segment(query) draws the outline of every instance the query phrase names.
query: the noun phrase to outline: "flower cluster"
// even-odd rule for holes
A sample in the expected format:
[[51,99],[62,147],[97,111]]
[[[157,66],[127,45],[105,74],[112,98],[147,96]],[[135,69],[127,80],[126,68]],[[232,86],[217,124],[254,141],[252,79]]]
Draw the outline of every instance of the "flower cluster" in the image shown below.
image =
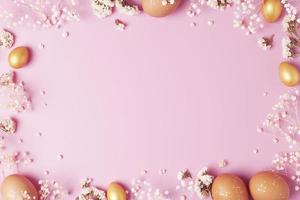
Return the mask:
[[264,25],[260,17],[257,13],[257,8],[258,6],[256,5],[254,0],[235,0],[235,9],[234,14],[233,27],[238,28],[244,30],[246,35],[254,34],[255,33],[260,29],[264,28]]
[[19,152],[9,153],[4,150],[5,146],[5,139],[2,137],[0,140],[1,146],[0,165],[0,169],[1,173],[3,176],[4,177],[9,175],[18,173],[20,167],[26,165],[27,165],[33,162],[33,160],[31,157],[29,152]]
[[116,7],[116,8],[120,13],[132,16],[137,15],[141,12],[140,11],[137,5],[134,5],[130,4],[124,0],[92,0],[91,2],[91,6],[93,10],[95,15],[100,18],[105,18],[113,14],[113,8]]
[[13,46],[14,42],[14,38],[13,34],[5,30],[0,30],[0,47],[5,48],[11,48]]
[[[197,195],[198,198],[203,199],[208,198],[206,197],[211,197],[211,189],[214,178],[214,176],[213,176],[208,173],[208,169],[204,166],[198,173],[195,179],[194,180],[191,174],[188,170],[183,170],[179,172],[178,173],[177,177],[181,184],[176,187],[177,191],[181,189],[185,192],[189,192],[189,196]],[[186,199],[187,198],[186,193],[183,195]]]
[[115,29],[117,30],[124,31],[126,28],[126,24],[122,21],[118,19],[116,19],[115,22]]
[[106,200],[106,196],[104,191],[97,188],[93,186],[92,185],[92,179],[88,178],[87,178],[81,182],[81,194],[75,199],[78,200],[92,200],[90,199],[97,200]]
[[298,12],[296,8],[286,0],[282,0],[281,2],[284,6],[286,13],[286,14],[282,22],[282,24],[283,30],[289,35],[282,39],[282,52],[283,58],[288,59],[294,58],[298,56],[298,54],[297,50],[299,47],[299,42],[300,40],[298,34],[298,29],[300,21],[300,19],[298,16]]
[[0,98],[1,96],[0,107],[3,108],[10,110],[8,111],[19,113],[17,112],[22,112],[27,111],[31,109],[31,103],[22,83],[15,83],[14,80],[14,74],[15,73],[11,72],[10,73],[6,73],[0,74]]
[[169,193],[169,191],[168,190],[162,191],[158,188],[153,188],[149,182],[144,179],[140,178],[135,178],[137,179],[133,179],[131,183],[131,197],[133,200],[136,199],[145,199],[152,200],[150,199],[161,200],[170,200]]
[[38,192],[39,194],[39,199],[42,200],[65,200],[66,198],[69,194],[67,190],[62,187],[59,183],[53,180],[52,181],[45,179],[47,180],[40,180],[38,181],[39,187],[40,187]]
[[208,173],[208,169],[206,168],[202,168],[197,175],[197,177],[195,181],[194,189],[199,198],[202,199],[206,198],[211,195],[211,189],[214,178],[215,177],[209,174]]
[[16,122],[12,119],[0,119],[0,130],[1,130],[6,133],[12,134],[16,132]]
[[287,59],[291,59],[297,57],[299,53],[298,52],[297,50],[300,46],[300,41],[296,38],[298,37],[289,36],[287,36],[282,39],[282,54],[283,58]]
[[275,156],[273,160],[273,164],[275,168],[278,172],[282,173],[290,178],[295,184],[295,191],[298,191],[300,188],[300,151],[293,151],[288,153],[286,153],[288,152],[275,154]]
[[[0,18],[0,22],[4,24],[7,27],[28,26],[34,29],[39,28],[37,27],[48,28],[53,27],[60,28],[64,23],[72,21],[79,21],[79,15],[76,9],[76,2],[73,0],[69,1],[65,0],[57,1],[42,0],[38,1],[32,0],[14,0],[9,2],[13,5],[8,5],[8,3],[1,3],[0,8],[1,13]],[[8,10],[9,6],[14,8],[12,11]]]
[[201,4],[205,4],[210,7],[214,9],[222,10],[226,10],[225,9],[232,6],[233,1],[231,0],[201,0]]
[[283,137],[289,145],[290,148],[292,148],[296,145],[299,144],[298,137],[300,135],[299,114],[299,104],[300,96],[299,90],[293,89],[286,93],[280,95],[279,100],[272,108],[272,112],[268,114],[265,120],[262,125],[262,128],[258,128],[259,132],[268,132],[274,134],[275,138],[279,137]]
[[269,38],[267,37],[263,37],[258,40],[258,45],[264,50],[268,50],[272,48],[273,38],[273,36]]

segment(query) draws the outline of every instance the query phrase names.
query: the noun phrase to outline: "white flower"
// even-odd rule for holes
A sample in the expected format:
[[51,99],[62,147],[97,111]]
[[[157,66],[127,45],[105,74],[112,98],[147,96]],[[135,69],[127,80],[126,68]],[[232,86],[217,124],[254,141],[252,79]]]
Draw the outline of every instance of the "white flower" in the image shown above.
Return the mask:
[[12,134],[15,133],[16,129],[16,122],[12,119],[1,119],[0,122],[0,129],[6,133]]
[[257,40],[259,46],[264,50],[268,50],[271,49],[272,45],[272,39],[266,38],[267,37],[263,37],[259,39],[258,38],[258,42]]
[[0,47],[4,48],[8,48],[12,47],[12,46],[14,43],[14,38],[13,34],[5,30],[0,30]]
[[232,5],[233,1],[231,0],[202,0],[203,3],[206,3],[206,5],[214,9],[224,10]]
[[125,23],[118,19],[116,19],[115,22],[115,29],[117,30],[124,31],[126,28],[126,24]]
[[282,52],[283,58],[288,59],[293,57],[294,55],[293,46],[294,46],[291,39],[289,38],[291,37],[284,37],[282,40]]
[[91,3],[92,8],[95,15],[100,18],[104,18],[110,16],[112,13],[112,8],[113,8],[115,4],[113,0],[92,0]]
[[198,173],[197,177],[195,181],[194,188],[194,190],[200,199],[203,199],[207,197],[211,194],[211,189],[214,178],[215,177],[209,174],[208,175],[207,168],[202,168]]
[[115,3],[116,8],[117,8],[120,13],[125,14],[130,16],[134,16],[140,14],[140,11],[137,5],[132,5],[128,3],[124,0],[116,0]]

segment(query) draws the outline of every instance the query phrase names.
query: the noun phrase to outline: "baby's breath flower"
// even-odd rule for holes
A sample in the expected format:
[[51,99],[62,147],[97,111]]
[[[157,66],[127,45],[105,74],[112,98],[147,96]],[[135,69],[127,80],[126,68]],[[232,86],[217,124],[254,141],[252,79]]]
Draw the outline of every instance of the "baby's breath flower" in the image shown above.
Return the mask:
[[12,47],[12,46],[14,43],[14,38],[13,34],[5,30],[0,30],[0,47],[4,48],[8,48]]
[[268,50],[272,48],[273,36],[271,37],[263,37],[259,39],[258,38],[258,42],[257,40],[259,46],[264,50]]

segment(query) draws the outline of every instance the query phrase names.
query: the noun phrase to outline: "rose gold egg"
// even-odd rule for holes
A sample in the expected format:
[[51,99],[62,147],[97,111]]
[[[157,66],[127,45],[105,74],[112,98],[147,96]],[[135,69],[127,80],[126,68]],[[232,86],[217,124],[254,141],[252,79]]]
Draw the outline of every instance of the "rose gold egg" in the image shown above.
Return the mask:
[[283,7],[283,6],[280,0],[263,0],[262,9],[262,14],[264,18],[267,22],[276,22],[280,17],[282,13]]
[[142,5],[144,12],[154,17],[163,17],[168,15],[172,13],[180,4],[181,0],[174,0],[174,4],[170,3],[170,2],[165,5],[163,5],[163,1],[161,0],[142,0]]
[[6,177],[2,183],[1,186],[1,190],[2,200],[20,200],[27,199],[34,200],[38,200],[38,194],[36,189],[32,183],[25,177],[24,176],[15,174],[16,175],[11,175]]
[[29,48],[25,47],[18,47],[14,49],[10,52],[10,53],[8,57],[8,61],[10,66],[13,68],[17,69],[22,67],[29,63],[30,57],[30,53]]
[[282,62],[279,66],[279,77],[282,83],[289,87],[292,87],[298,85],[300,81],[300,74],[298,68],[294,65],[290,63],[285,61],[286,62]]
[[212,187],[212,196],[214,200],[249,200],[249,197],[247,189],[242,179],[235,175],[229,174],[225,174],[218,176],[214,181]]
[[114,182],[110,184],[107,190],[107,199],[110,200],[124,200],[128,199],[126,197],[126,193],[123,187],[119,184],[115,182]]
[[289,196],[289,187],[287,183],[282,176],[274,172],[268,171],[264,172],[262,172],[258,173],[251,178],[249,184],[250,192],[254,200],[288,200]]

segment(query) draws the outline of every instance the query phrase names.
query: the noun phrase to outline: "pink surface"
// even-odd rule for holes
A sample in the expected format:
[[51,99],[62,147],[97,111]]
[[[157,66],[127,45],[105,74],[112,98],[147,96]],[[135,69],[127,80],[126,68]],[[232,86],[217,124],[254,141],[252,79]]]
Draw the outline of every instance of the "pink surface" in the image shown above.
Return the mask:
[[[14,139],[23,138],[25,143],[12,148],[30,150],[36,162],[24,172],[36,177],[43,177],[44,170],[49,169],[51,176],[70,188],[79,191],[79,181],[87,176],[95,178],[97,185],[105,188],[109,182],[116,180],[126,183],[130,183],[131,178],[138,176],[143,169],[147,169],[154,185],[174,190],[176,183],[176,173],[183,168],[188,168],[195,172],[204,166],[208,166],[220,173],[225,172],[237,173],[247,179],[256,172],[270,168],[273,155],[282,150],[287,150],[285,143],[273,144],[271,136],[261,135],[256,132],[256,128],[276,101],[279,94],[288,89],[278,81],[277,66],[282,61],[280,42],[282,34],[280,23],[268,25],[261,34],[247,37],[240,30],[232,28],[232,10],[224,12],[205,11],[203,15],[196,19],[197,27],[190,28],[191,19],[185,15],[186,2],[176,14],[166,18],[156,19],[143,14],[138,17],[129,17],[116,14],[105,20],[100,20],[92,15],[87,5],[82,8],[83,15],[81,22],[68,25],[61,30],[34,31],[23,29],[13,29],[17,37],[16,45],[29,45],[34,53],[31,64],[27,67],[17,71],[18,77],[24,81],[32,96],[34,111],[16,116],[20,122],[18,132]],[[260,36],[268,36],[275,33],[274,49],[266,52],[259,48],[256,41]],[[129,23],[128,30],[124,32],[113,30],[113,20],[117,17]],[[10,70],[6,61],[8,51],[0,50],[1,71]],[[229,166],[223,169],[218,168],[218,162],[221,158],[228,160]],[[169,170],[165,176],[158,175],[158,171],[163,168]],[[62,31],[70,31],[70,37],[66,38],[61,37]],[[208,19],[216,21],[214,26],[207,26]],[[65,156],[61,162],[56,158],[60,153]],[[38,49],[39,43],[45,43],[45,49]],[[260,150],[259,154],[252,154],[255,148]],[[45,96],[39,95],[42,90],[47,91]],[[35,135],[39,132],[43,132],[42,138]],[[270,92],[267,97],[262,96],[264,92]],[[292,199],[297,200],[300,196],[294,195]]]

